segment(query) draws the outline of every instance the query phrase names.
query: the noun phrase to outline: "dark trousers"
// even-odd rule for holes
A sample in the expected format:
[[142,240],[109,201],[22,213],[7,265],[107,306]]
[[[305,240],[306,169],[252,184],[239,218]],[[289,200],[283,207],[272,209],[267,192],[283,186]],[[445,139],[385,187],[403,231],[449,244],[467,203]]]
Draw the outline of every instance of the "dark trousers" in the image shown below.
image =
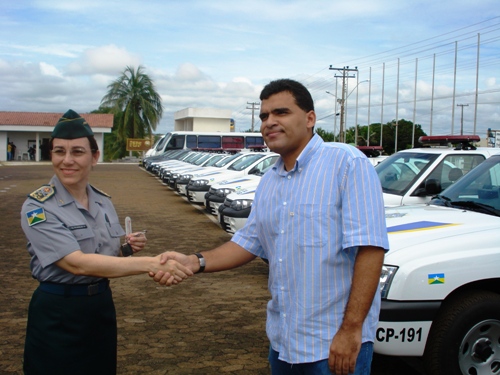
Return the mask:
[[29,375],[116,375],[117,351],[117,335],[116,314],[111,291],[109,287],[105,292],[91,296],[64,296],[47,293],[39,290],[35,290],[29,307],[24,356],[24,374]]

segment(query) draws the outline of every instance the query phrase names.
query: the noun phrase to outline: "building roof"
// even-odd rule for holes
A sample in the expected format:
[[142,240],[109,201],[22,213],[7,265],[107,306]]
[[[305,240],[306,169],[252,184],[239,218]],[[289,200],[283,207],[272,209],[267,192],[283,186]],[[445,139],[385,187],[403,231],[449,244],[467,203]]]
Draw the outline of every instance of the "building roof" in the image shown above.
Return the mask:
[[[0,111],[0,125],[38,126],[55,126],[64,113],[31,112],[16,112]],[[91,114],[81,113],[80,116],[84,118],[88,122],[91,127],[112,128],[113,126],[113,114]]]

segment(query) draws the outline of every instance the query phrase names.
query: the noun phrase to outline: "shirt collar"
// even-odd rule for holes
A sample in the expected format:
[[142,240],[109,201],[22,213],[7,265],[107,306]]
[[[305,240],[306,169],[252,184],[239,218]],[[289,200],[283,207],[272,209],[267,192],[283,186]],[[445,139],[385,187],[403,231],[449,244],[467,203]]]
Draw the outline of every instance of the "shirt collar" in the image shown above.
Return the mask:
[[311,139],[307,144],[298,157],[294,166],[291,171],[286,171],[285,168],[283,159],[280,157],[277,162],[273,168],[280,174],[286,175],[288,173],[298,171],[302,171],[306,166],[315,154],[324,143],[323,139],[316,133],[315,133]]
[[[55,197],[59,206],[64,206],[74,202],[75,204],[77,203],[74,197],[71,195],[60,181],[57,176],[54,175],[49,183],[55,186]],[[87,184],[87,193],[89,201],[89,210],[92,214],[93,210],[93,204],[96,203],[102,205],[102,200],[100,196]]]

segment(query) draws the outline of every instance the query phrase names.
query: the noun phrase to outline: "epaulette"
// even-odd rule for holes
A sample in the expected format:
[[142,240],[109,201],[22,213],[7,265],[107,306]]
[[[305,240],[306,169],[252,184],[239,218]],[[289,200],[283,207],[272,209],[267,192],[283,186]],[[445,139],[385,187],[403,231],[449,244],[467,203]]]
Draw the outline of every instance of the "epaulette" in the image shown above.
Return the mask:
[[34,199],[42,203],[49,199],[50,198],[55,195],[55,189],[54,185],[44,185],[39,188],[28,195],[29,197]]
[[109,198],[111,198],[111,196],[101,190],[97,189],[97,188],[89,184],[94,191],[100,194]]

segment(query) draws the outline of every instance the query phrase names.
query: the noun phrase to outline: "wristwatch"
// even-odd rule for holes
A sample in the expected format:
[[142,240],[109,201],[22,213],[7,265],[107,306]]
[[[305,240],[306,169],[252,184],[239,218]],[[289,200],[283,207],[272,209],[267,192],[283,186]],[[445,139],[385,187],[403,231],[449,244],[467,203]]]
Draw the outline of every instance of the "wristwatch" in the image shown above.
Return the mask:
[[204,271],[206,265],[205,258],[199,253],[195,253],[194,255],[199,258],[199,263],[200,267],[198,271],[194,273],[200,273]]
[[123,257],[128,257],[133,255],[133,251],[130,245],[131,244],[126,243],[122,245],[121,246],[121,252]]

